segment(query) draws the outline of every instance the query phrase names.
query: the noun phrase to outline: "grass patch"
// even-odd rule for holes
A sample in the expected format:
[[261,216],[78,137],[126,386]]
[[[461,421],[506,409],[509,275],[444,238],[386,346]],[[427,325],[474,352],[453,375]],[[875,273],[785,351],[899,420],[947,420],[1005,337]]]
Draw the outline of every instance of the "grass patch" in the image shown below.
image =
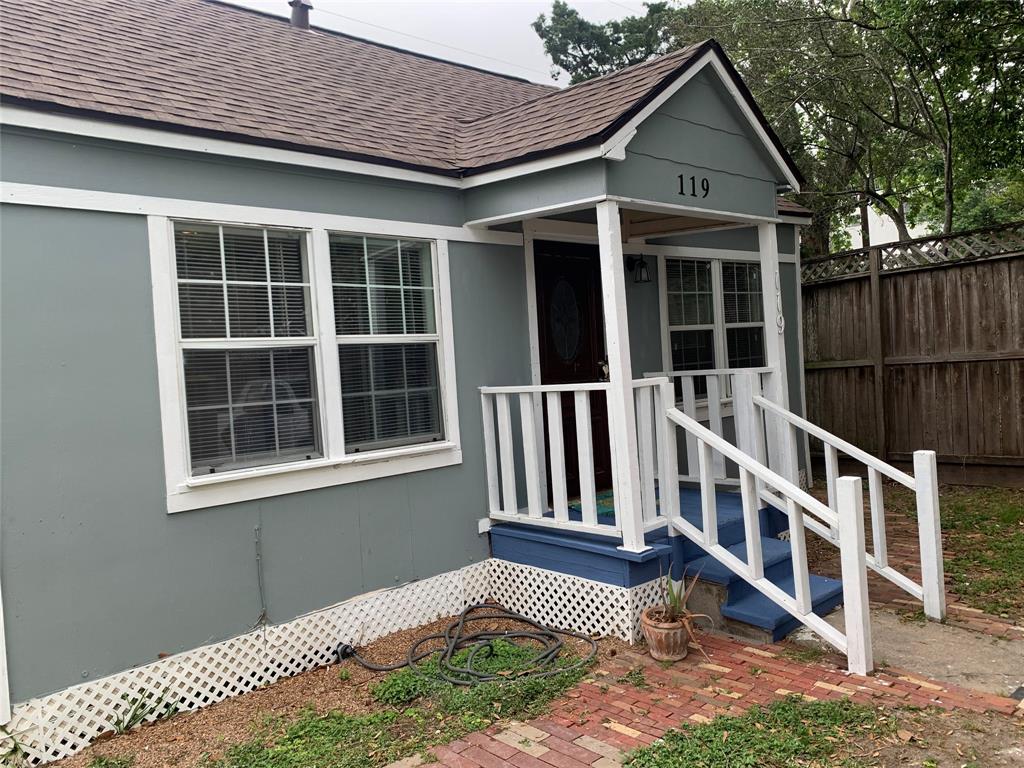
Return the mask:
[[92,759],[88,764],[88,768],[131,768],[134,763],[134,757],[120,757],[98,756]]
[[793,766],[818,767],[852,764],[846,757],[853,748],[860,749],[866,736],[879,736],[891,729],[891,725],[881,722],[872,708],[845,700],[807,702],[795,696],[773,703],[766,708],[754,707],[741,716],[719,716],[710,722],[667,732],[662,741],[632,753],[626,764],[631,768],[788,768]]
[[[356,716],[334,711],[323,715],[309,709],[285,727],[260,729],[251,740],[231,747],[222,759],[205,763],[208,768],[376,768],[487,727],[500,718],[532,718],[543,713],[549,703],[574,685],[587,673],[585,669],[566,670],[544,678],[515,678],[537,654],[536,648],[496,639],[491,655],[477,655],[473,668],[506,676],[510,679],[468,687],[451,684],[438,676],[436,662],[425,664],[426,678],[407,668],[392,673],[371,688],[371,695],[383,706],[380,712]],[[559,665],[570,666],[575,660],[564,651]],[[466,665],[468,651],[454,656],[456,664]]]
[[633,668],[627,673],[617,679],[617,682],[630,684],[636,688],[643,690],[649,687],[645,674],[645,670],[641,665]]
[[940,501],[945,553],[945,571],[950,580],[953,591],[967,604],[991,614],[1004,616],[1017,621],[1024,619],[1024,490],[986,488],[982,489],[956,487],[943,489]]
[[825,656],[825,652],[822,648],[815,646],[807,646],[790,644],[782,650],[782,655],[791,660],[803,663],[816,663],[822,660]]

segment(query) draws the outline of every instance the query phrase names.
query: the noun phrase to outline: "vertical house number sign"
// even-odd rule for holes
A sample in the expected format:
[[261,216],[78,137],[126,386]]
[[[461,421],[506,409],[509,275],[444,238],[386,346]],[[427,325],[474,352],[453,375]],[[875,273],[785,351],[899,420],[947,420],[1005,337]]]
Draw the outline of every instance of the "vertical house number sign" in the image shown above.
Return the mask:
[[679,195],[706,198],[710,192],[710,180],[706,177],[699,177],[692,175],[688,176],[684,174],[678,175],[679,183]]

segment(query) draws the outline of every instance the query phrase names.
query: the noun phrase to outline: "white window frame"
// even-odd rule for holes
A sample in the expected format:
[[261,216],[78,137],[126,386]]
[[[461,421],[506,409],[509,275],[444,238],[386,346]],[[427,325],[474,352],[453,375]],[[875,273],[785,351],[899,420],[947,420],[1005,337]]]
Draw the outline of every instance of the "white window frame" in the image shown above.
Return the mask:
[[[730,251],[726,254],[710,256],[704,255],[660,255],[659,272],[659,299],[664,309],[662,315],[662,346],[664,371],[674,371],[671,353],[671,333],[675,331],[698,330],[713,330],[714,346],[714,369],[728,369],[727,329],[753,327],[767,328],[765,321],[726,323],[724,308],[724,290],[722,266],[725,262],[746,262],[756,264],[764,271],[758,254],[753,253],[745,257],[738,256],[737,252]],[[677,325],[670,325],[668,316],[667,263],[669,259],[689,261],[705,261],[711,263],[713,318],[713,324]],[[762,301],[764,287],[762,278]],[[767,348],[765,354],[767,361]]]
[[[429,233],[402,232],[403,237],[431,242],[436,334],[426,334],[438,344],[438,372],[444,440],[434,442],[350,453],[345,452],[340,372],[338,366],[338,344],[347,338],[336,335],[328,238],[330,233],[364,235],[320,226],[292,227],[306,232],[310,279],[310,306],[320,414],[323,458],[227,471],[210,475],[192,476],[188,457],[187,424],[184,385],[183,344],[179,337],[174,235],[174,222],[182,220],[198,224],[282,228],[278,224],[247,221],[230,221],[149,215],[148,227],[168,513],[174,513],[459,464],[462,460],[459,426],[449,268],[448,242]],[[309,345],[309,337],[272,339],[249,339],[231,344],[256,347]],[[401,340],[415,340],[416,336],[401,336]],[[361,343],[376,338],[362,335]],[[380,232],[365,235],[380,238]]]

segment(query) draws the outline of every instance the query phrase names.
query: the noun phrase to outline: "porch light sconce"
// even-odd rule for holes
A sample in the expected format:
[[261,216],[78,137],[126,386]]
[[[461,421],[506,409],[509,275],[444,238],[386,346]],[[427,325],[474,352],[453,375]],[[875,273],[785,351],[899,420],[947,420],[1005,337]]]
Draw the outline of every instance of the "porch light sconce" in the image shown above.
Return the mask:
[[651,282],[649,267],[643,255],[638,256],[627,256],[625,262],[627,270],[633,274],[633,279],[634,283],[647,283]]

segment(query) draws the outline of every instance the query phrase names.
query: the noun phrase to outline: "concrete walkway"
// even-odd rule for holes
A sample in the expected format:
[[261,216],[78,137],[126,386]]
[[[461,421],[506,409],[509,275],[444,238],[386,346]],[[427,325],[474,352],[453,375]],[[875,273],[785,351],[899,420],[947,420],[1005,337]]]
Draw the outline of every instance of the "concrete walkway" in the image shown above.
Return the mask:
[[[705,722],[719,714],[739,714],[750,706],[797,694],[813,699],[848,697],[863,703],[963,709],[978,712],[992,711],[1024,719],[1024,703],[927,679],[894,669],[869,677],[850,675],[828,663],[803,663],[787,657],[783,645],[753,646],[720,637],[703,638],[710,662],[692,650],[688,658],[665,669],[644,653],[628,650],[601,664],[591,676],[553,705],[548,716],[531,722],[507,724],[431,750],[440,765],[456,768],[499,768],[510,764],[524,768],[611,768],[621,764],[627,751],[652,743],[669,729],[688,723]],[[423,762],[419,756],[394,764],[403,768]],[[632,681],[645,680],[641,688],[622,680],[629,674]]]

